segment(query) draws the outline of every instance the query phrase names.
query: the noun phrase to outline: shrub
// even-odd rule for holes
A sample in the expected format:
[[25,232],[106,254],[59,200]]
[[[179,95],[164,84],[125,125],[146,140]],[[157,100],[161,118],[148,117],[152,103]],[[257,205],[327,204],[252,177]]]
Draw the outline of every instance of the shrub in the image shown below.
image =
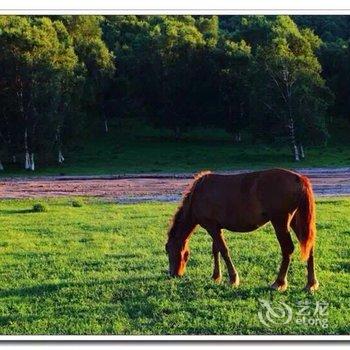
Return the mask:
[[83,206],[83,202],[80,200],[73,200],[72,202],[72,206],[75,207],[81,207]]
[[46,212],[47,210],[46,206],[40,203],[37,203],[33,205],[32,211],[35,212]]

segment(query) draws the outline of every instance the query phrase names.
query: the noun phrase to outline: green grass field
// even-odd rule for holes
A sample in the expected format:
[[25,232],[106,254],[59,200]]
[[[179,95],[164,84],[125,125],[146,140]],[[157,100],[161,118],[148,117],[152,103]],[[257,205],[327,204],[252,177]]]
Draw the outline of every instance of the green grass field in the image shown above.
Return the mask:
[[[349,276],[350,266],[350,198],[324,199],[318,201],[318,242],[316,258],[320,289],[314,296],[301,291],[305,281],[305,269],[299,258],[299,248],[296,251],[289,274],[289,289],[283,294],[270,291],[267,287],[275,278],[280,259],[279,247],[270,225],[250,234],[226,233],[234,262],[240,274],[242,284],[235,290],[224,281],[218,285],[211,281],[212,266],[210,237],[201,229],[194,234],[191,243],[192,252],[186,276],[181,279],[169,279],[166,274],[168,266],[164,248],[168,223],[175,209],[175,204],[156,203],[119,205],[85,197],[83,207],[73,207],[71,198],[40,200],[47,208],[48,212],[34,213],[29,210],[39,200],[0,200],[1,231],[0,238],[0,334],[115,334],[122,335],[139,334],[143,335],[188,334],[350,334]],[[258,312],[261,308],[259,299],[269,300],[274,303],[285,302],[295,310],[298,302],[328,302],[328,327],[291,322],[285,325],[276,323],[267,328],[259,321]]]
[[306,147],[306,159],[299,162],[294,162],[290,150],[287,146],[275,145],[254,144],[244,139],[242,144],[233,144],[230,135],[220,130],[212,129],[199,129],[183,135],[182,139],[176,143],[169,132],[150,129],[144,129],[130,130],[125,126],[121,131],[85,140],[83,146],[71,148],[65,151],[66,162],[61,166],[54,164],[50,166],[40,164],[40,156],[36,157],[38,164],[35,172],[28,172],[24,170],[18,170],[18,166],[5,165],[5,171],[1,172],[1,176],[17,175],[78,175],[87,174],[91,175],[137,173],[151,173],[168,172],[172,173],[185,172],[197,172],[204,169],[216,171],[240,169],[256,169],[276,167],[294,168],[307,167],[346,167],[350,165],[350,146],[348,134],[344,138],[340,135],[331,142],[328,147]]

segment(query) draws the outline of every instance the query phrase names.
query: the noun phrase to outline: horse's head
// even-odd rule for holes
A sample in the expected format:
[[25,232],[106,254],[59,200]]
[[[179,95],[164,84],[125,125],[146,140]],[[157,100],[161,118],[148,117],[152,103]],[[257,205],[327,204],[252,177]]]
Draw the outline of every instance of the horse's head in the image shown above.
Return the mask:
[[165,247],[169,260],[169,273],[171,277],[181,277],[185,273],[187,262],[189,258],[189,253],[190,253],[188,245],[188,239],[182,244],[172,239],[169,239]]

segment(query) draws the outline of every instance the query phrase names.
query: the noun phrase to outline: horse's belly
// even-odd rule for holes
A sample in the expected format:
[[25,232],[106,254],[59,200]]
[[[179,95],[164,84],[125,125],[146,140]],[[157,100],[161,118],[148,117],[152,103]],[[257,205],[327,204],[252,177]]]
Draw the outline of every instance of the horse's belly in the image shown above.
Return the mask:
[[239,191],[226,191],[226,192],[215,190],[210,191],[211,196],[207,195],[197,196],[198,204],[193,211],[194,216],[196,217],[200,225],[204,227],[207,222],[217,223],[220,227],[231,231],[242,232],[246,232],[253,231],[260,227],[269,221],[259,201],[254,197],[247,195],[243,196]]
[[259,216],[253,216],[237,218],[237,217],[226,220],[223,222],[222,226],[226,229],[231,231],[244,232],[248,232],[253,231],[266,224],[269,220],[261,215],[257,215]]
[[253,224],[237,225],[226,225],[222,228],[235,232],[250,232],[256,230],[267,223],[267,222],[268,221],[257,224]]

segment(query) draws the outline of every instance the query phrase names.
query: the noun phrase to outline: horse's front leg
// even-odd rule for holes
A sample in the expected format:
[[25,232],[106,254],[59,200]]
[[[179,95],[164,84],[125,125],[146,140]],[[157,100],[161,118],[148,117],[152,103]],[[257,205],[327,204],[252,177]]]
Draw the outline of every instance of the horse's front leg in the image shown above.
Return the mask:
[[[213,279],[220,274],[221,276],[220,267],[219,256],[218,252],[220,252],[225,262],[228,271],[230,284],[234,286],[239,286],[239,278],[238,273],[235,268],[232,262],[227,245],[223,236],[222,229],[213,224],[207,225],[205,227],[211,236],[213,240],[213,248],[214,264],[214,268]],[[214,273],[218,272],[218,274]]]
[[212,251],[214,263],[213,273],[212,277],[214,280],[214,281],[219,283],[220,282],[222,277],[221,272],[220,260],[219,253],[220,253],[219,248],[217,245],[217,244],[216,240],[213,239],[212,247]]
[[230,283],[234,286],[238,286],[239,284],[239,278],[238,273],[233,264],[230,255],[228,247],[226,243],[223,235],[222,230],[219,230],[217,237],[217,243],[222,256],[226,264],[228,270]]

